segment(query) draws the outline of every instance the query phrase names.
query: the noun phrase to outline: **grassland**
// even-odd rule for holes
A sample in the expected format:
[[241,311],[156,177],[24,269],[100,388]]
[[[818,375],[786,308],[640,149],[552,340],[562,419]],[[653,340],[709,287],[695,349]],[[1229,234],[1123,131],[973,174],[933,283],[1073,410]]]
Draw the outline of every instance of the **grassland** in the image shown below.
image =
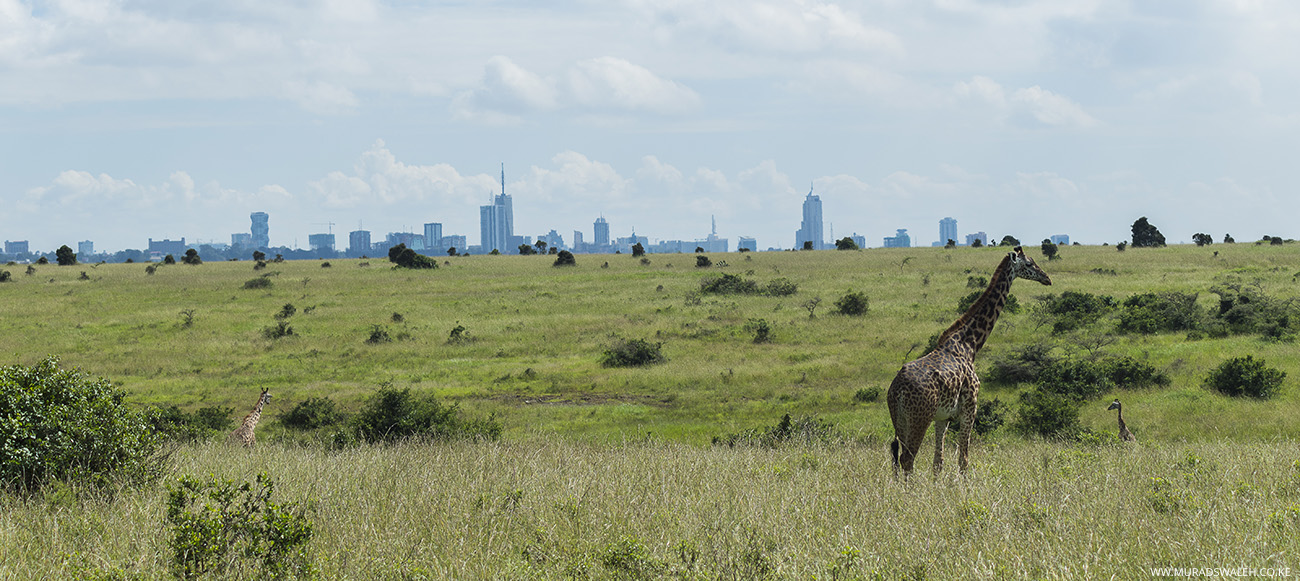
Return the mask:
[[[894,481],[887,460],[877,447],[721,448],[657,442],[594,445],[540,441],[527,443],[460,443],[351,448],[339,451],[262,444],[255,455],[209,443],[189,447],[177,456],[177,472],[248,481],[261,471],[277,478],[277,498],[314,501],[317,536],[309,547],[323,579],[1149,579],[1152,567],[1289,569],[1294,576],[1300,551],[1300,473],[1294,445],[1218,443],[1090,447],[1021,442],[982,449],[971,475]],[[161,487],[125,491],[112,501],[76,501],[58,494],[33,502],[0,497],[0,577],[8,579],[165,578],[170,558]]]
[[[989,276],[1003,250],[918,248],[713,255],[713,268],[696,269],[693,255],[649,255],[649,265],[628,255],[580,256],[576,267],[554,269],[546,256],[473,256],[446,259],[443,267],[432,271],[395,270],[384,260],[283,261],[256,272],[249,261],[161,266],[150,276],[144,264],[37,266],[31,276],[12,265],[13,282],[0,284],[0,358],[29,365],[47,355],[115,382],[142,404],[175,404],[184,409],[221,405],[243,412],[265,386],[276,396],[261,430],[267,437],[277,431],[274,415],[311,396],[328,396],[352,408],[384,382],[458,402],[471,414],[496,414],[510,439],[558,436],[567,439],[617,441],[646,434],[691,443],[773,422],[783,414],[822,416],[853,434],[876,439],[891,432],[883,403],[854,403],[859,388],[885,388],[900,364],[921,352],[929,337],[950,325],[971,276]],[[1188,341],[1184,332],[1152,335],[1120,335],[1108,350],[1147,361],[1172,377],[1169,387],[1123,393],[1128,420],[1144,439],[1185,440],[1294,438],[1300,435],[1300,391],[1289,386],[1300,374],[1294,344],[1244,336]],[[1076,337],[1051,338],[1031,313],[1035,296],[1069,290],[1115,296],[1171,290],[1198,294],[1206,307],[1217,304],[1210,287],[1229,278],[1259,285],[1268,293],[1290,300],[1299,292],[1300,255],[1293,246],[1238,244],[1117,251],[1112,247],[1070,247],[1045,267],[1054,279],[1052,288],[1022,281],[1012,288],[1027,311],[1003,316],[977,364],[1032,341],[1051,339],[1062,353],[1075,347]],[[1289,374],[1288,386],[1270,402],[1231,400],[1202,388],[1203,376],[1227,357],[1252,354]],[[722,273],[741,275],[761,283],[784,277],[799,285],[797,294],[783,297],[699,295],[701,276]],[[668,363],[643,368],[602,368],[599,355],[619,337],[661,342]],[[870,312],[864,317],[835,316],[831,303],[850,290],[870,296]],[[271,340],[262,335],[285,305],[294,304],[293,335]],[[1081,420],[1089,427],[1108,430],[1114,419],[1100,406],[1086,406]],[[1023,386],[986,384],[981,397],[1011,400]],[[750,323],[759,318],[770,323],[774,341],[755,345]],[[365,342],[378,324],[395,340],[377,345]],[[473,341],[450,345],[448,335],[459,324]],[[244,289],[245,281],[265,276],[274,284],[268,289]],[[802,304],[815,297],[823,299],[813,318]]]
[[[273,263],[256,272],[250,262],[163,266],[150,276],[143,264],[9,267],[14,280],[0,285],[0,359],[29,365],[50,354],[123,387],[138,404],[248,407],[263,386],[274,393],[253,454],[206,441],[180,446],[163,482],[105,497],[54,487],[38,498],[0,495],[0,579],[163,578],[169,573],[166,485],[180,474],[249,480],[263,472],[276,479],[279,499],[311,502],[317,534],[309,550],[325,579],[563,579],[1145,578],[1153,567],[1289,567],[1294,576],[1300,553],[1300,395],[1295,344],[1246,335],[1189,340],[1184,333],[1117,335],[1107,350],[1147,361],[1170,376],[1168,386],[1106,394],[1083,407],[1083,425],[1109,433],[1115,428],[1104,402],[1119,395],[1140,445],[1029,442],[1002,430],[975,443],[971,475],[894,481],[882,443],[891,430],[883,402],[855,402],[858,389],[886,386],[899,366],[954,320],[970,276],[989,276],[1003,249],[916,249],[713,255],[714,268],[696,270],[694,256],[579,256],[577,267],[556,269],[548,257],[457,257],[435,271],[394,270],[380,259]],[[1217,304],[1210,287],[1229,280],[1252,284],[1281,299],[1296,298],[1300,256],[1293,246],[1240,244],[1156,249],[1064,248],[1061,259],[1043,263],[1055,285],[1017,283],[1013,289],[1026,311],[1002,317],[978,364],[1044,338],[1062,353],[1078,348],[1083,336],[1052,337],[1033,312],[1034,296],[1071,290],[1124,298],[1140,292],[1195,292],[1206,307]],[[494,414],[507,428],[502,441],[360,446],[337,450],[296,443],[274,417],[307,397],[329,396],[352,409],[384,382],[457,402],[470,414]],[[783,413],[824,417],[849,437],[844,444],[730,448],[703,445],[713,436],[774,424]],[[1286,387],[1271,401],[1227,398],[1201,386],[1204,375],[1227,357],[1252,354],[1289,374]],[[784,297],[699,295],[701,276],[720,273],[797,282],[799,293]],[[668,362],[644,368],[604,368],[599,355],[619,337],[662,342]],[[834,316],[831,304],[848,291],[866,292],[872,303],[865,317]],[[263,334],[288,303],[293,334],[272,340]],[[986,384],[980,396],[1012,402],[1026,386]],[[753,344],[752,320],[765,319],[774,330],[771,343]],[[471,342],[447,342],[457,324],[467,328]],[[267,275],[271,288],[245,289],[244,282]],[[366,343],[378,324],[393,341]],[[823,299],[813,318],[803,305],[815,296]]]

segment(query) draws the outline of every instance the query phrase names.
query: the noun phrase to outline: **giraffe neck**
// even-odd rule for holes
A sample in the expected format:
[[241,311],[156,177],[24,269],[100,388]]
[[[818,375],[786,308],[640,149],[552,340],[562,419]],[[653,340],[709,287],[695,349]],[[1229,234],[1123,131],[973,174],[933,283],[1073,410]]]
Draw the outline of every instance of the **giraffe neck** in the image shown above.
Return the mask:
[[968,347],[972,358],[983,347],[1006,303],[1012,281],[1010,256],[1007,256],[997,267],[988,286],[975,302],[940,338],[939,343],[941,347],[954,338]]
[[1117,410],[1118,425],[1121,432],[1123,432],[1127,430],[1125,422],[1122,417],[1122,407],[1118,407]]
[[251,412],[247,415],[242,424],[244,426],[248,427],[250,430],[256,426],[260,419],[261,413],[266,401],[264,397],[259,397],[259,400]]

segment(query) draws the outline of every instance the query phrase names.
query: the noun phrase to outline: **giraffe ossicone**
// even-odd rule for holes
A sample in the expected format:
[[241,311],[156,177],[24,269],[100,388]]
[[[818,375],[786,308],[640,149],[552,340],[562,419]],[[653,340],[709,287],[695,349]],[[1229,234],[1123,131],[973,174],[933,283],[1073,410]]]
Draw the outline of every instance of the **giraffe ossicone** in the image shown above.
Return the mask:
[[957,420],[959,427],[959,468],[964,473],[968,468],[969,446],[976,413],[980,383],[972,360],[985,343],[1006,303],[1012,280],[1022,278],[1051,286],[1050,277],[1016,246],[998,265],[987,288],[969,309],[940,336],[933,351],[902,366],[888,389],[887,402],[896,436],[890,445],[895,474],[901,469],[905,475],[912,472],[916,455],[931,424],[935,424],[935,447],[934,470],[936,474],[942,470],[944,438],[950,423]]

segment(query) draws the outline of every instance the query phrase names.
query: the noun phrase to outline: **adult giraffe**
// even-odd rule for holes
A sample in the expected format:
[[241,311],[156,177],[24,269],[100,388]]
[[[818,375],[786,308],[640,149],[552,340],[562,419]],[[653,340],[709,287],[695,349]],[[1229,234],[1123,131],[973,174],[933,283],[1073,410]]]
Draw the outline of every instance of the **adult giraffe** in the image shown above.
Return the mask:
[[960,421],[959,468],[964,473],[968,467],[968,450],[977,408],[977,397],[980,384],[972,361],[986,341],[1006,303],[1012,281],[1018,277],[1050,285],[1050,277],[1018,246],[999,263],[987,288],[969,309],[938,338],[935,350],[903,366],[889,386],[887,401],[896,436],[890,446],[896,476],[900,466],[906,476],[912,472],[916,455],[931,423],[935,424],[935,451],[934,470],[937,475],[942,469],[944,440],[949,423],[954,420]]
[[228,437],[229,442],[241,444],[246,447],[252,447],[255,441],[255,437],[254,430],[260,419],[261,413],[265,405],[270,402],[271,396],[268,389],[263,389],[256,404],[252,410],[243,420],[240,426],[235,429]]

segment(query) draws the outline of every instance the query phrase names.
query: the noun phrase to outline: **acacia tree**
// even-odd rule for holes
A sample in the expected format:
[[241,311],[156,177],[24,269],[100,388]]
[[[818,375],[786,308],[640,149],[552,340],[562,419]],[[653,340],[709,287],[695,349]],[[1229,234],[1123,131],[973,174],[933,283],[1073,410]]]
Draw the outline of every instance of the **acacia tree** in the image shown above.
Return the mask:
[[1021,242],[1016,238],[1010,235],[1005,235],[999,243],[999,246],[1008,246],[1013,247],[1021,245]]
[[1058,258],[1058,245],[1054,243],[1049,239],[1044,239],[1042,242],[1040,247],[1043,254],[1050,260],[1054,260]]
[[77,264],[76,255],[69,246],[63,245],[56,250],[56,256],[57,264],[61,266],[75,265]]
[[1136,248],[1145,247],[1162,247],[1166,246],[1165,238],[1155,226],[1149,223],[1148,219],[1144,216],[1135,221],[1132,226],[1132,238],[1131,245]]
[[1205,233],[1195,233],[1192,238],[1193,242],[1198,246],[1212,245],[1213,241],[1211,236]]
[[850,237],[847,236],[835,242],[837,250],[858,250],[859,248],[855,241]]

